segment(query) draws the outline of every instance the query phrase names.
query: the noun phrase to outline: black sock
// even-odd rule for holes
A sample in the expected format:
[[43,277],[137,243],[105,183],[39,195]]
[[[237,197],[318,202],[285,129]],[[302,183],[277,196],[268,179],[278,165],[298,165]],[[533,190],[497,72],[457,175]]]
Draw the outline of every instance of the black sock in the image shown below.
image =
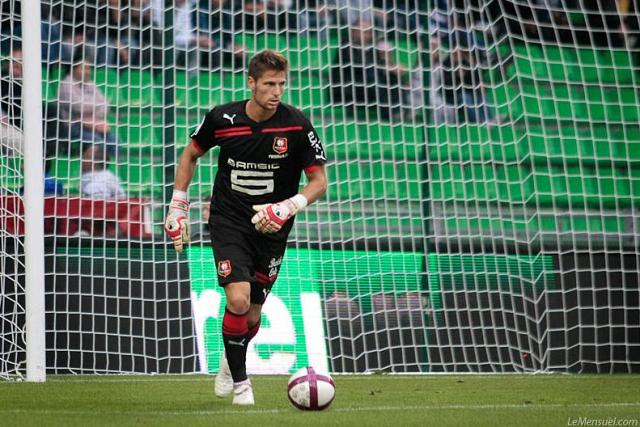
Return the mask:
[[226,309],[223,319],[223,339],[227,360],[234,382],[240,382],[247,379],[246,368],[246,350],[249,340],[248,335],[249,331],[247,323],[248,312],[240,315],[233,313]]

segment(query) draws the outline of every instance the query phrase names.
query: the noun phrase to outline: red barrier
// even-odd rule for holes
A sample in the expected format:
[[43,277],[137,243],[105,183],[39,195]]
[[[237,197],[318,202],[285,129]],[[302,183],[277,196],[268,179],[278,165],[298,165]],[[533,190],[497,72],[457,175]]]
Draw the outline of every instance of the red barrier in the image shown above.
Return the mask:
[[[44,203],[45,234],[70,235],[83,231],[93,236],[143,238],[152,236],[150,203],[147,199],[134,198],[115,200],[96,200],[77,197],[46,197]],[[24,207],[20,196],[12,195],[10,196],[0,196],[0,229],[11,234],[24,235]]]

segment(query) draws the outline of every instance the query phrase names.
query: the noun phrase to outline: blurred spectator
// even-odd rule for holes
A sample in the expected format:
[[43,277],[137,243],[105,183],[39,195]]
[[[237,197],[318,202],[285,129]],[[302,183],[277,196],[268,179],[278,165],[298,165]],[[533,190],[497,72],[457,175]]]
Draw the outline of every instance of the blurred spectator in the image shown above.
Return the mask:
[[209,67],[213,68],[224,63],[231,66],[234,55],[241,63],[244,58],[244,49],[240,46],[234,46],[233,33],[233,12],[229,6],[230,0],[199,0],[198,6],[195,10],[195,20],[198,33],[201,37],[208,37],[211,39],[213,46],[211,51],[207,57],[203,58],[203,61],[208,62]]
[[435,122],[459,123],[464,122],[493,122],[493,114],[487,103],[479,65],[474,52],[469,44],[470,38],[463,35],[456,37],[458,44],[451,50],[444,51],[438,43],[437,39],[432,39],[432,84],[431,99]]
[[109,158],[107,151],[101,145],[94,145],[87,148],[83,153],[82,162],[81,190],[82,196],[95,199],[104,199],[106,200],[127,198],[126,194],[117,176],[107,169]]
[[41,28],[42,50],[42,61],[49,64],[54,64],[60,61],[62,54],[62,36],[63,26],[60,17],[55,14],[53,9],[50,4],[43,2],[41,5]]
[[375,24],[377,24],[376,27],[382,27],[381,16],[374,13],[373,0],[336,0],[337,16],[337,23],[339,27],[348,27],[352,25],[355,25],[360,22],[369,22]]
[[296,14],[285,0],[267,0],[263,1],[247,0],[243,0],[241,13],[237,13],[234,7],[234,27],[236,31],[243,31],[249,33],[255,33],[266,30],[280,33],[284,31],[288,31],[295,32],[298,18]]
[[[2,155],[19,155],[23,153],[22,110],[22,50],[16,46],[11,52],[9,61],[0,73],[0,137],[2,148]],[[44,154],[56,153],[59,147],[66,152],[68,141],[68,131],[65,125],[59,122],[56,103],[45,103],[43,109],[44,123],[43,121]]]
[[23,56],[21,47],[14,47],[10,53],[8,62],[3,67],[0,84],[0,107],[7,122],[19,129],[22,127],[22,85],[23,75],[22,60]]
[[[373,0],[374,12],[376,17],[375,19],[380,21],[382,28],[394,29],[395,32],[402,34],[402,37],[407,37],[411,35],[415,35],[415,31],[420,27],[420,19],[424,19],[427,14],[428,4],[428,0]],[[424,26],[425,31],[427,26],[425,21]]]
[[129,46],[131,64],[144,66],[149,65],[160,65],[162,62],[162,35],[161,31],[155,24],[153,20],[153,12],[151,0],[131,0],[129,17],[130,21],[128,37],[127,41]]
[[3,64],[0,82],[0,144],[2,148],[1,155],[19,155],[23,153],[22,114],[22,82],[23,78],[22,61],[22,50],[18,47],[14,47],[11,51],[8,63]]
[[373,27],[370,21],[360,21],[351,28],[350,39],[343,43],[334,61],[331,72],[333,101],[350,106],[368,106],[377,107],[382,119],[392,118],[397,119],[402,118],[402,107],[406,102],[408,94],[403,83],[408,81],[410,77],[400,64],[395,62],[393,48],[388,44],[383,42],[376,45],[373,34]]
[[318,37],[323,40],[327,39],[329,35],[329,26],[334,25],[334,19],[328,7],[326,2],[317,0],[309,0],[298,4],[298,17],[297,26],[300,33],[312,37]]
[[[191,0],[175,0],[174,29],[174,38],[177,54],[177,62],[181,65],[185,65],[189,68],[199,65],[201,61],[202,57],[208,57],[211,52],[215,50],[216,46],[213,40],[207,35],[198,33],[193,17],[193,11],[195,8],[195,3]],[[210,62],[205,59],[205,63]]]
[[[494,32],[518,36],[528,42],[575,43],[600,47],[623,47],[624,41],[620,27],[621,22],[617,7],[616,0],[531,0],[524,2],[513,0],[494,0],[488,4],[486,10],[488,21],[494,22]],[[583,23],[578,19],[581,14],[584,18]],[[577,16],[570,20],[570,14]]]
[[[623,32],[625,33],[625,39],[627,47],[634,51],[634,56],[640,56],[640,0],[627,0],[626,2],[622,2],[620,11],[622,19]],[[640,60],[635,62],[640,63]]]
[[110,154],[114,155],[117,150],[117,141],[107,122],[108,104],[102,93],[91,80],[91,67],[89,63],[83,60],[79,60],[72,65],[69,73],[60,83],[58,94],[61,118],[69,123],[71,140],[86,144],[105,143]]
[[[586,33],[587,39],[595,46],[601,47],[620,48],[625,46],[624,39],[621,30],[621,22],[616,0],[593,0],[589,1],[578,2],[578,7],[584,7],[586,15]],[[584,39],[575,37],[578,42]]]
[[298,16],[292,8],[293,4],[292,0],[266,0],[266,26],[268,30],[274,31],[279,33],[285,30],[294,33],[297,31]]
[[99,24],[96,30],[96,40],[99,47],[107,49],[107,63],[114,65],[128,65],[130,62],[130,44],[131,40],[129,39],[131,24],[130,7],[127,0],[108,0],[108,4],[106,8],[101,8],[98,18],[98,23],[106,23],[106,32]]
[[99,65],[117,65],[121,63],[128,64],[128,51],[122,48],[119,35],[122,30],[121,25],[126,23],[125,14],[126,6],[117,0],[99,0],[92,2],[63,2],[52,4],[51,14],[61,19],[62,32],[61,55],[60,61],[64,64],[70,64],[79,50],[83,52],[85,59]]

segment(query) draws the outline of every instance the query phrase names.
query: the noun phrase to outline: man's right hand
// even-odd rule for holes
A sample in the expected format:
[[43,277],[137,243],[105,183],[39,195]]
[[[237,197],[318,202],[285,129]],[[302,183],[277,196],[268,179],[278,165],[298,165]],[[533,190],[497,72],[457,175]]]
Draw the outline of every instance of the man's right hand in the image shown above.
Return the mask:
[[185,198],[177,197],[174,195],[171,202],[164,226],[166,234],[172,239],[176,251],[180,253],[183,249],[183,245],[189,242],[190,233],[189,210],[189,203]]

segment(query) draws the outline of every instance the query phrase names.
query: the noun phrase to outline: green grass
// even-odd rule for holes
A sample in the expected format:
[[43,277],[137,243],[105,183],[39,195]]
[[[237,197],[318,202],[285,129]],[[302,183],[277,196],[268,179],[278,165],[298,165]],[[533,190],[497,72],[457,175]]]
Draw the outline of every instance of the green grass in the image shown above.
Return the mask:
[[631,420],[631,424],[589,424],[594,425],[640,425],[640,375],[461,375],[401,376],[383,375],[361,376],[335,376],[337,395],[332,407],[321,413],[302,412],[293,408],[286,399],[286,376],[261,376],[253,378],[256,406],[249,408],[232,407],[230,400],[217,399],[213,394],[213,378],[206,376],[186,376],[50,376],[46,383],[0,383],[0,425],[15,426],[123,426],[127,425],[194,426],[324,426],[328,425],[367,426],[443,425],[504,426],[536,425],[543,426],[566,426],[572,420]]

